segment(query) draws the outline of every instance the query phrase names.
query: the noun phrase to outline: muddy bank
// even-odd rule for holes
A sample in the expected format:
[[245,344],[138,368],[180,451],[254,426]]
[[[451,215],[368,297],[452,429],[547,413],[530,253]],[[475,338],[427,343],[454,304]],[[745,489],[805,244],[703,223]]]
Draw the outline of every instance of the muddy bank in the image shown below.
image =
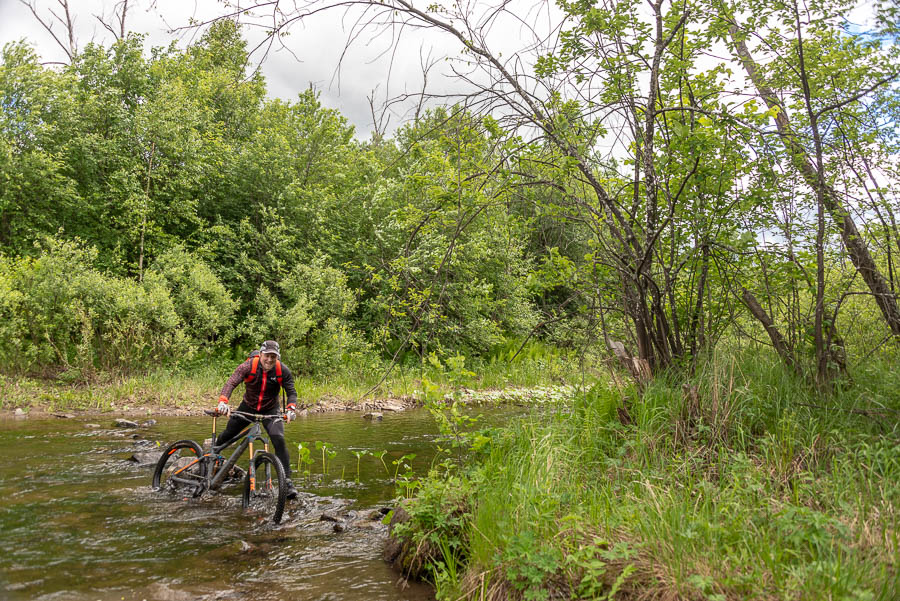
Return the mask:
[[[99,409],[93,408],[56,410],[49,407],[33,406],[26,408],[12,408],[0,410],[0,417],[69,418],[96,415],[115,417],[145,418],[149,416],[173,417],[202,415],[204,410],[215,408],[215,403],[209,402],[190,407],[177,407],[161,405],[125,405],[108,409]],[[314,403],[298,403],[298,417],[310,414],[352,411],[365,413],[370,412],[398,412],[423,406],[421,402],[414,397],[408,396],[368,400],[360,402],[327,395]]]
[[[54,409],[53,405],[33,404],[26,408],[0,408],[0,418],[50,417],[67,418],[96,415],[145,419],[150,416],[174,417],[202,415],[204,410],[214,408],[215,402],[196,403],[188,407],[145,403],[132,404],[124,401],[106,408],[66,409],[62,410]],[[572,385],[563,385],[523,388],[485,389],[481,390],[463,389],[454,394],[444,397],[443,402],[449,403],[455,400],[470,405],[497,405],[532,406],[564,403],[574,397],[575,389]],[[404,411],[424,406],[423,401],[412,395],[406,395],[364,400],[345,399],[332,395],[326,395],[312,403],[298,403],[298,417],[313,414],[340,412],[358,412],[365,416]]]

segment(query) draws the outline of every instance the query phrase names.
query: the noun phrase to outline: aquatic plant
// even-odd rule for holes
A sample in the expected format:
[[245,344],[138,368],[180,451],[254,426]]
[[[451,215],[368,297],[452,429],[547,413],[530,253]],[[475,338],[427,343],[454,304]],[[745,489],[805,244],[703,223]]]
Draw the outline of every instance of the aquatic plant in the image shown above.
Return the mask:
[[381,462],[385,470],[386,474],[391,474],[383,458],[387,452],[387,450],[383,450],[376,453],[373,451],[372,455],[378,458]]
[[416,457],[416,454],[410,453],[402,456],[398,459],[391,461],[395,468],[393,479],[396,483],[397,479],[398,473],[401,467],[405,468],[407,474],[411,474],[411,466],[405,462],[410,461]]
[[364,450],[360,451],[351,451],[356,456],[357,460],[357,464],[356,481],[358,484],[360,477],[360,461],[362,457],[371,454],[368,450]]
[[302,443],[298,443],[298,452],[297,471],[306,476],[307,484],[309,484],[311,472],[310,467],[313,462],[311,458],[311,452],[308,447],[304,447]]
[[332,451],[332,446],[326,442],[320,441],[315,441],[315,447],[317,450],[321,450],[322,456],[322,471],[323,475],[328,474],[326,457],[326,455],[328,459],[333,459],[337,455],[336,451]]

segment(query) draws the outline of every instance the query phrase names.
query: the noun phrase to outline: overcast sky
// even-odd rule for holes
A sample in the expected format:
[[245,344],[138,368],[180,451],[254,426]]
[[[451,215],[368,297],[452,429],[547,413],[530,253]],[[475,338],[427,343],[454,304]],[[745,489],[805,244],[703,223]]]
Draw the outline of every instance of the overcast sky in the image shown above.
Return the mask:
[[[391,67],[390,56],[376,57],[391,46],[387,38],[356,40],[341,64],[340,74],[336,73],[347,36],[347,27],[342,21],[342,15],[335,11],[323,14],[294,27],[285,41],[291,51],[273,50],[261,65],[270,96],[290,100],[311,85],[317,88],[325,105],[337,109],[357,127],[357,136],[367,138],[372,131],[372,115],[367,97],[375,90],[379,102],[399,94],[420,91],[422,86],[421,54],[431,52],[433,57],[459,53],[452,41],[432,34],[430,38],[407,32]],[[165,45],[177,39],[182,47],[190,42],[196,32],[171,33],[173,29],[187,24],[190,18],[207,19],[223,10],[221,3],[215,0],[157,0],[155,9],[150,9],[151,0],[133,0],[126,24],[129,30],[147,34],[147,47]],[[20,0],[0,0],[0,46],[23,38],[33,44],[43,61],[63,61],[66,57],[63,51]],[[69,0],[80,48],[92,40],[109,44],[114,38],[100,24],[95,15],[110,16],[117,0]],[[50,21],[49,8],[59,9],[57,0],[37,0],[39,13]],[[432,75],[429,79],[429,91],[444,92],[450,84]],[[391,117],[390,130],[394,129],[404,117],[408,106]],[[253,30],[246,30],[245,37],[253,38]],[[432,49],[435,41],[443,44],[442,48]],[[58,24],[53,28],[61,34],[61,28]]]

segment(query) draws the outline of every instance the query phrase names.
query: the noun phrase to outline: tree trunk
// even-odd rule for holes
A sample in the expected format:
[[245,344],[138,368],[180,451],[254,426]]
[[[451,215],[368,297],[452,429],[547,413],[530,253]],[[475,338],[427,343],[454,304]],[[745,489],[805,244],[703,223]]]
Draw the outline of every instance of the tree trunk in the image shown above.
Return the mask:
[[775,350],[785,363],[785,364],[796,371],[796,365],[792,354],[785,342],[783,337],[768,314],[749,290],[742,288],[742,300],[756,319],[762,324],[769,336]]
[[[141,227],[139,249],[139,282],[142,282],[143,278],[144,248],[144,244],[147,218],[147,213],[149,206],[144,209]],[[153,165],[153,160],[155,152],[155,141],[151,145],[150,155],[148,161],[148,170],[145,188],[145,203],[149,204],[149,195]]]
[[786,111],[771,88],[765,85],[738,27],[730,17],[729,32],[739,60],[768,108],[777,108],[775,119],[777,129],[793,163],[807,184],[815,191],[840,232],[842,240],[848,250],[851,260],[874,296],[886,322],[894,336],[900,336],[900,315],[894,294],[878,268],[848,211],[841,201],[836,190],[826,183],[824,176],[811,161],[808,152],[800,143],[797,136],[793,131]]

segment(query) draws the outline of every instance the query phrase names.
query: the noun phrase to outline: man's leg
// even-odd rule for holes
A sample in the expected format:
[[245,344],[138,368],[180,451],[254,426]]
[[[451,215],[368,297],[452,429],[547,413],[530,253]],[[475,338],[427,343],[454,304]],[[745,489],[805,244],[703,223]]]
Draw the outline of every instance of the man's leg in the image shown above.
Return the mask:
[[281,462],[285,472],[286,477],[290,480],[291,472],[290,457],[284,435],[284,421],[273,419],[263,422],[266,429],[273,444],[276,455]]
[[286,443],[284,436],[269,435],[275,449],[275,453],[281,462],[285,472],[286,477],[290,479],[291,475],[290,458]]
[[266,420],[264,424],[274,447],[275,453],[282,465],[287,479],[286,483],[287,495],[287,499],[294,499],[299,495],[291,480],[291,472],[290,457],[284,435],[284,422],[281,420],[272,420]]
[[219,445],[230,440],[242,431],[241,430],[248,424],[246,419],[235,416],[231,416],[228,421],[226,427],[218,436],[215,442],[215,445]]

